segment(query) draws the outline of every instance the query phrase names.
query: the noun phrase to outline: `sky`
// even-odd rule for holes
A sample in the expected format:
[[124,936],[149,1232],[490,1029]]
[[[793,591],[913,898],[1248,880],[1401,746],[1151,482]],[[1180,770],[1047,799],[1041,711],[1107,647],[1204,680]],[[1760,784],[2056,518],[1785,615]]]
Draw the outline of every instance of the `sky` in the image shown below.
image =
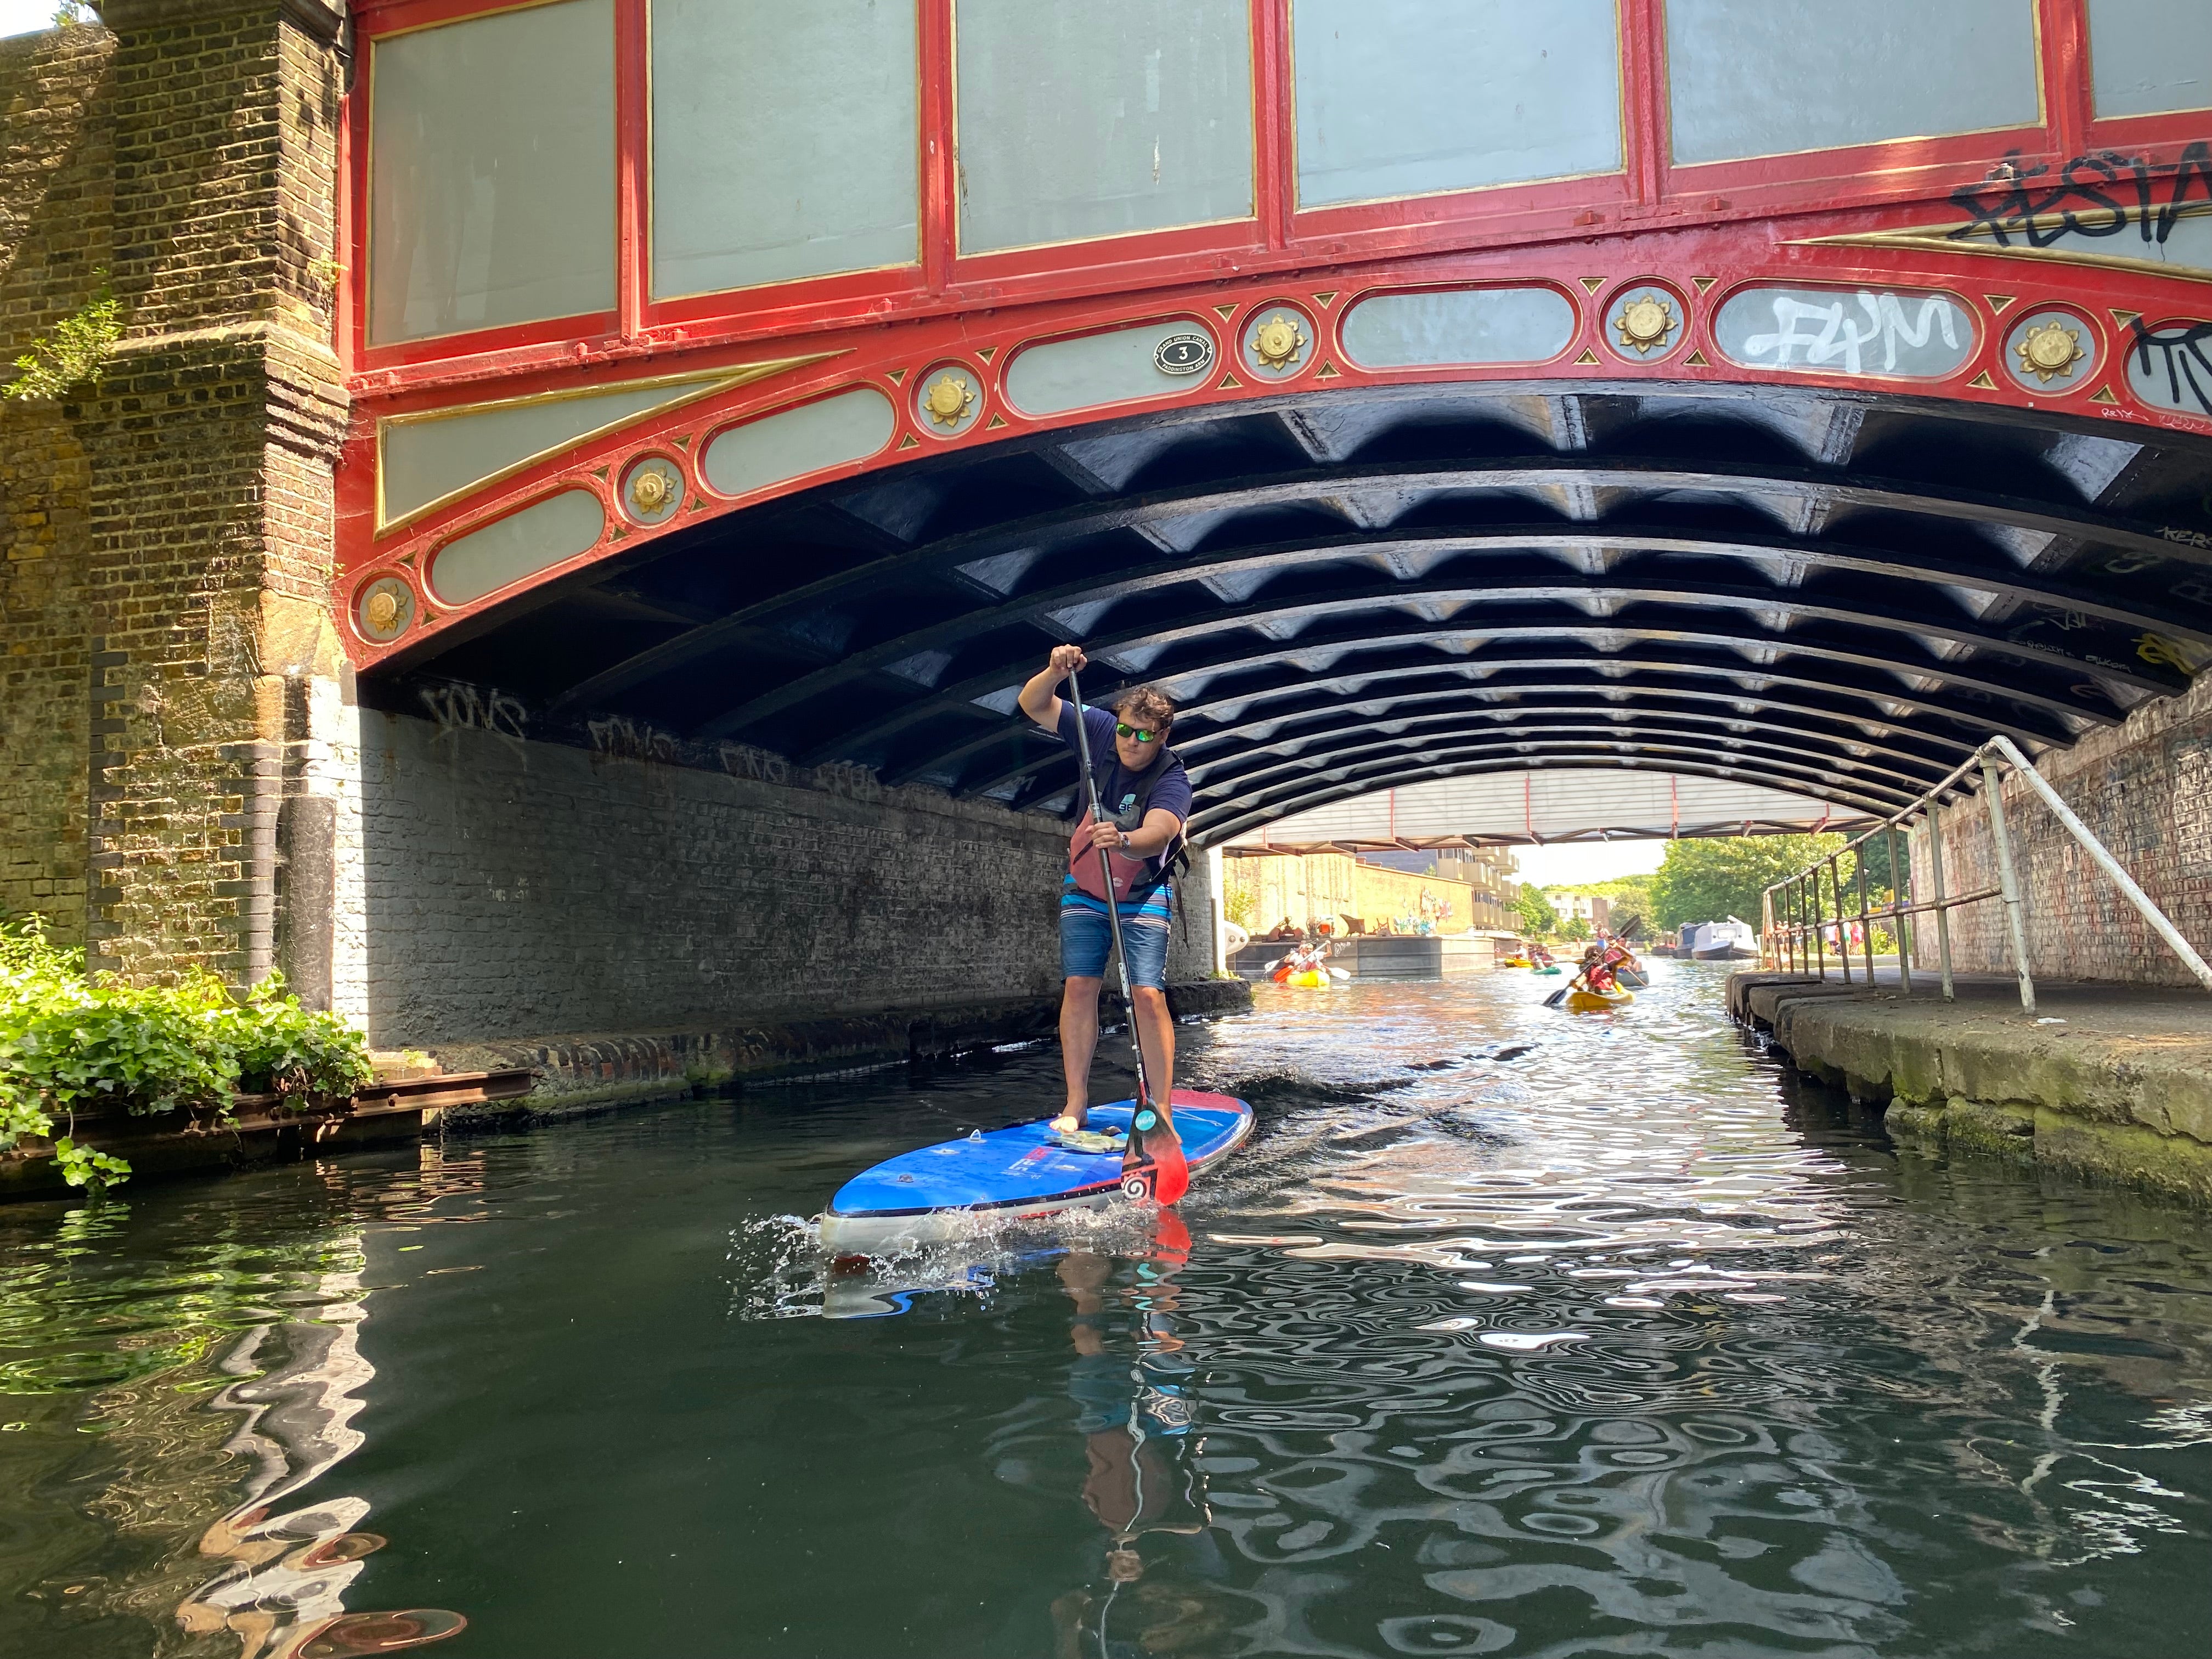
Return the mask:
[[0,38],[43,29],[50,27],[58,8],[58,0],[0,0]]
[[1667,843],[1660,840],[1640,840],[1600,843],[1582,843],[1541,847],[1512,848],[1521,881],[1547,885],[1589,884],[1656,872],[1662,861]]

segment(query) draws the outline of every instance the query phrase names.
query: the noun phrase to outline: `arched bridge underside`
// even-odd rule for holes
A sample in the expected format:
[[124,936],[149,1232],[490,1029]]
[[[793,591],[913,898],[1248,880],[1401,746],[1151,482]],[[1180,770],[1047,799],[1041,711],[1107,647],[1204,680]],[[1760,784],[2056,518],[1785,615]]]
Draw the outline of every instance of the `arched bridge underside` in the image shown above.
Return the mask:
[[532,735],[592,728],[712,757],[764,751],[804,763],[843,763],[1018,807],[1064,804],[1074,782],[1071,757],[1013,711],[1015,690],[1057,640],[1080,640],[1098,662],[1087,696],[1152,680],[1183,701],[1176,740],[1201,792],[1194,834],[1212,842],[1328,801],[1419,780],[1540,767],[1631,766],[1759,783],[1878,813],[1900,807],[1996,732],[2033,748],[2064,744],[2186,684],[2212,651],[2212,553],[2172,532],[2212,514],[2212,439],[2041,411],[1852,389],[1637,378],[1329,387],[981,441],[713,517],[616,551],[395,651],[364,677],[364,701],[415,713],[446,684],[496,688],[532,710]]

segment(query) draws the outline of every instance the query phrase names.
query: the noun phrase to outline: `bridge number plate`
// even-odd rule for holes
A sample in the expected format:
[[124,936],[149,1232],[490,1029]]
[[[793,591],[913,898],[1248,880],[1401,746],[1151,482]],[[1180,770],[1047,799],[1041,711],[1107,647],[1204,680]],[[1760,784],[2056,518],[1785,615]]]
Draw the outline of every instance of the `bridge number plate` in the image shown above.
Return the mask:
[[1202,333],[1194,331],[1172,334],[1158,343],[1153,353],[1155,366],[1164,374],[1185,376],[1205,373],[1213,363],[1215,347],[1210,337]]

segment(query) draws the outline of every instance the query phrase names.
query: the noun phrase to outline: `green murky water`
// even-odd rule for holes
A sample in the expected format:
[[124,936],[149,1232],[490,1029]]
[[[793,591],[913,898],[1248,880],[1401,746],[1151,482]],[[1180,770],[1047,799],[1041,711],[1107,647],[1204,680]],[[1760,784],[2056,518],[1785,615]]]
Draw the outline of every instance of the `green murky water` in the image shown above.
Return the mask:
[[136,1193],[95,1212],[39,1205],[0,1212],[0,1653],[329,1656],[406,1648],[525,1659],[612,1656],[2185,1655],[2212,1628],[2212,1229],[2202,1215],[1994,1170],[1905,1160],[1828,1099],[1801,1097],[1721,1018],[1718,972],[1662,963],[1633,1010],[1576,1019],[1535,1006],[1553,982],[1522,975],[1263,995],[1258,1017],[1185,1030],[1184,1082],[1247,1094],[1262,1114],[1254,1145],[1164,1224],[1127,1212],[1070,1236],[1000,1235],[860,1275],[828,1273],[804,1221],[849,1172],[898,1148],[1037,1111],[1056,1086],[1048,1048],[916,1076],[893,1073]]

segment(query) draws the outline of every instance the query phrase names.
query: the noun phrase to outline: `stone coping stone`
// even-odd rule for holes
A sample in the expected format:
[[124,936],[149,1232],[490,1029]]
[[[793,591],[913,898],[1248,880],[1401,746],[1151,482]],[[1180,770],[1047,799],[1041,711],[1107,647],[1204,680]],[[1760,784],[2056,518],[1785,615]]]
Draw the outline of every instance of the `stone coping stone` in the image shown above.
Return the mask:
[[2195,989],[2074,984],[2039,986],[2036,1013],[2021,1009],[2015,981],[1993,978],[1960,982],[1956,1001],[1946,1003],[1928,986],[1905,998],[1891,984],[1848,988],[1796,975],[1732,975],[1729,1006],[1741,1020],[1771,1030],[1773,1045],[1799,1069],[1844,1086],[1856,1099],[1886,1108],[1885,1124],[1899,1140],[1965,1154],[1989,1155],[2212,1205],[2212,997]]

